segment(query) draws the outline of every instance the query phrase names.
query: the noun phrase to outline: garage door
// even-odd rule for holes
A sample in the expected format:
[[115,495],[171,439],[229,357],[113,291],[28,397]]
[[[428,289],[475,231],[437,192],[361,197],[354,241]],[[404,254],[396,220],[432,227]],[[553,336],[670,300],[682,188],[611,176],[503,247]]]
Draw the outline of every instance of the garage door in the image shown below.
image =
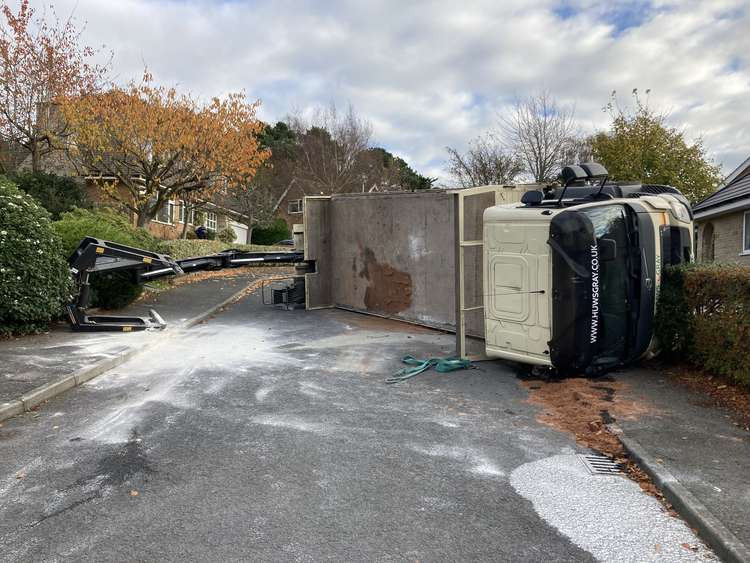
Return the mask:
[[245,244],[248,230],[247,226],[234,222],[230,222],[229,224],[234,231],[236,236],[235,242]]

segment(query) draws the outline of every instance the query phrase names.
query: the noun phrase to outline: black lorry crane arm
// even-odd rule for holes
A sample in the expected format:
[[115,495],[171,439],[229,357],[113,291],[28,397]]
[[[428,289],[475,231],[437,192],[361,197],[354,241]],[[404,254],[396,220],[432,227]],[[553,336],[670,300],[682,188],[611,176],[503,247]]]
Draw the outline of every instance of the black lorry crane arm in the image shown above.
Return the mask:
[[85,237],[68,260],[76,292],[66,309],[72,329],[76,331],[132,331],[150,328],[164,328],[167,323],[152,309],[149,317],[88,315],[85,310],[88,304],[90,291],[89,274],[121,271],[130,271],[139,283],[163,277],[198,271],[238,267],[255,263],[297,263],[305,261],[302,252],[247,252],[235,249],[230,249],[214,254],[174,261],[170,256],[91,237]]

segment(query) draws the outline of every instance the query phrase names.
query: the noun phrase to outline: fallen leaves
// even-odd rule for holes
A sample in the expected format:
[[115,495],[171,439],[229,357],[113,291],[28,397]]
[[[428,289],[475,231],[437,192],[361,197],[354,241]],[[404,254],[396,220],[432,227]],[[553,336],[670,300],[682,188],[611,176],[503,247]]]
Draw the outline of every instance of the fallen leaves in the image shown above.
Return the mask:
[[738,384],[728,379],[719,376],[711,375],[683,366],[679,366],[669,370],[667,374],[671,379],[685,386],[691,391],[703,396],[708,404],[729,410],[735,426],[750,432],[750,388]]

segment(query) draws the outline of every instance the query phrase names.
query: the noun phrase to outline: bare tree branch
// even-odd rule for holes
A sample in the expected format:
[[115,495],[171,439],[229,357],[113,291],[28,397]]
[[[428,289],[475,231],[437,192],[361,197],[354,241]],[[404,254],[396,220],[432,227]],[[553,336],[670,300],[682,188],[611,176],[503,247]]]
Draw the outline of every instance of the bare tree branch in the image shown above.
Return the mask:
[[508,152],[496,138],[490,135],[486,135],[472,140],[467,153],[461,154],[456,148],[446,147],[448,154],[448,171],[457,184],[463,187],[470,187],[486,185],[502,185],[514,182],[524,169],[523,165],[518,157]]
[[555,179],[560,170],[563,154],[571,139],[577,136],[574,118],[574,108],[560,106],[548,91],[544,91],[517,102],[510,113],[500,116],[498,124],[499,135],[504,145],[523,163],[525,171],[537,182],[547,182]]

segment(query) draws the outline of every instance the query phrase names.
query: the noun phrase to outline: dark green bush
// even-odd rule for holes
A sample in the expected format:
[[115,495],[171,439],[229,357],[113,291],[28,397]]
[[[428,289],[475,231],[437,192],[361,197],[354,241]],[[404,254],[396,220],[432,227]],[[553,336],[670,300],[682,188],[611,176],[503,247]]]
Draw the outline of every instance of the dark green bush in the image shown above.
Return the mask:
[[[62,215],[61,219],[53,223],[53,227],[62,239],[65,256],[69,256],[84,237],[90,236],[151,251],[156,250],[160,241],[145,230],[134,227],[126,217],[110,209],[89,210],[85,209],[76,209]],[[123,307],[133,301],[141,294],[142,288],[131,273],[115,272],[107,274],[93,274],[90,279],[91,287],[91,305],[111,309]]]
[[661,353],[665,358],[672,359],[683,357],[690,348],[692,343],[692,316],[684,292],[684,277],[687,266],[665,268],[662,275],[662,280],[659,300],[654,322],[654,329],[661,348]]
[[21,334],[45,329],[50,321],[62,313],[62,307],[68,296],[70,288],[70,276],[67,263],[64,259],[60,239],[52,229],[48,212],[31,197],[20,190],[6,178],[0,178],[0,335]]
[[231,227],[227,226],[219,231],[216,238],[220,241],[226,243],[230,244],[234,242],[236,238],[236,233]]
[[278,217],[269,228],[255,228],[252,233],[251,241],[253,244],[266,245],[272,245],[278,243],[279,241],[292,238],[286,221]]
[[160,240],[155,237],[145,230],[134,227],[127,217],[111,209],[105,208],[100,208],[95,210],[77,209],[63,214],[60,220],[53,223],[53,227],[62,239],[65,252],[70,255],[84,237],[90,236],[153,251],[158,247]]
[[740,382],[750,386],[750,364],[747,360],[747,348],[750,341],[750,267],[725,265],[693,265],[679,268],[667,269],[662,279],[662,287],[655,327],[658,338],[667,353],[684,359],[709,372],[730,377]]
[[11,179],[21,190],[35,198],[51,215],[53,220],[59,219],[62,213],[69,211],[75,208],[83,208],[90,207],[90,202],[83,188],[71,178],[40,172],[34,173],[28,172],[14,175]]

